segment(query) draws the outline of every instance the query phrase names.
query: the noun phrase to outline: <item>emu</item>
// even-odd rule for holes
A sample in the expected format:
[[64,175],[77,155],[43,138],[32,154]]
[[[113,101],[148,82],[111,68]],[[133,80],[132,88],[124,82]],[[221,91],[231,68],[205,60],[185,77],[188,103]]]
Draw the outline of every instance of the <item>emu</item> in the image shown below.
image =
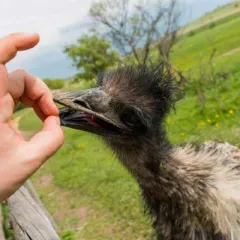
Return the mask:
[[[161,64],[156,67],[142,66],[125,66],[111,72],[100,78],[97,87],[88,90],[58,94],[53,99],[64,106],[60,111],[61,125],[68,127],[91,132],[99,135],[103,138],[107,145],[111,147],[122,163],[136,179],[142,191],[142,195],[153,221],[153,226],[159,240],[162,236],[166,240],[221,240],[240,239],[240,151],[235,147],[221,143],[207,142],[196,147],[189,144],[182,146],[174,146],[167,140],[164,128],[164,121],[169,111],[174,104],[177,90],[170,75],[165,70]],[[223,146],[227,145],[227,151]]]

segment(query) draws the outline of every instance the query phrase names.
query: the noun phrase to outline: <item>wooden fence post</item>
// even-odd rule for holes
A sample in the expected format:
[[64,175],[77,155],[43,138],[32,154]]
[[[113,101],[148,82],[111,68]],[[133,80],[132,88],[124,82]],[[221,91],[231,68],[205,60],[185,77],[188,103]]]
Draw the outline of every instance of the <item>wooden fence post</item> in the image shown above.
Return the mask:
[[[30,182],[28,182],[23,186],[7,200],[9,208],[9,216],[14,232],[14,236],[15,240],[61,240],[56,230],[56,226],[51,217],[49,220],[49,215],[38,197],[35,191]],[[28,188],[32,189],[29,192]]]

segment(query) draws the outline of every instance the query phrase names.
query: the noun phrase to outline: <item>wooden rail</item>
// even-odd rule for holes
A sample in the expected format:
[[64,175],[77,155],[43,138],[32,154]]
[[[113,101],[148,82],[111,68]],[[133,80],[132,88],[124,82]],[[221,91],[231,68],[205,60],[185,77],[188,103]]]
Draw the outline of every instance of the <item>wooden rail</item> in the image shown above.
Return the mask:
[[[7,200],[7,202],[9,209],[9,215],[10,223],[13,229],[14,233],[14,240],[60,240],[58,233],[59,231],[55,223],[50,215],[45,208],[41,201],[38,197],[32,183],[28,180],[18,191]],[[0,240],[5,240],[4,236],[0,228]]]

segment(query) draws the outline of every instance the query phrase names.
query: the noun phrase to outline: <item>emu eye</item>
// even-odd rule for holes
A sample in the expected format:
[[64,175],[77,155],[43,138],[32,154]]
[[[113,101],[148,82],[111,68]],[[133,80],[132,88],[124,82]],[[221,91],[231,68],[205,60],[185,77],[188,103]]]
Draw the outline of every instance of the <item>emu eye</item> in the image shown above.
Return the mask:
[[137,125],[137,127],[140,123],[140,120],[136,113],[132,110],[127,110],[129,111],[124,112],[121,116],[120,118],[122,122],[126,125],[130,127],[133,127]]

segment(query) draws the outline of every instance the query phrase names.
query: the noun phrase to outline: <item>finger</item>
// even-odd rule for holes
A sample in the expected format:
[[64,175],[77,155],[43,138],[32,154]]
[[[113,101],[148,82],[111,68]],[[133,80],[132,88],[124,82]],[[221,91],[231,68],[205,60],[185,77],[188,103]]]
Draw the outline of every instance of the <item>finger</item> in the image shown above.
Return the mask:
[[39,167],[51,156],[58,150],[63,143],[64,139],[63,132],[60,126],[60,122],[59,118],[54,116],[50,116],[45,120],[44,125],[42,131],[38,133],[34,136],[31,139],[26,145],[27,149],[29,149],[30,153],[30,158],[34,160],[35,164],[33,165],[38,168]]
[[17,34],[13,34],[8,36],[1,39],[0,40],[0,64],[4,64],[11,60],[13,58],[14,58],[18,51],[21,51],[29,49],[34,47],[39,41],[39,39],[40,39],[38,34],[33,34],[19,33]]
[[47,117],[42,111],[38,104],[35,104],[33,107],[34,110],[38,117],[43,121],[44,121],[48,118]]
[[5,66],[0,64],[0,97],[2,97],[6,95],[7,94],[8,84],[8,74],[7,70]]
[[14,58],[17,53],[17,51],[20,51],[28,49],[33,47],[37,44],[39,40],[39,36],[36,34],[13,34],[9,36],[1,39],[0,40],[0,96],[4,96],[7,92],[8,81],[6,68],[3,65],[9,61],[13,58]]
[[17,70],[9,74],[9,83],[8,90],[9,92],[15,100],[19,99],[24,103],[31,107],[37,103],[42,112],[47,116],[54,115],[58,115],[59,111],[56,105],[53,101],[51,92],[42,80],[30,74],[23,70]]
[[37,101],[36,103],[34,100],[33,100],[29,98],[25,95],[24,94],[21,98],[21,102],[26,105],[33,108],[38,117],[43,121],[48,117],[43,113],[43,112],[39,106]]

